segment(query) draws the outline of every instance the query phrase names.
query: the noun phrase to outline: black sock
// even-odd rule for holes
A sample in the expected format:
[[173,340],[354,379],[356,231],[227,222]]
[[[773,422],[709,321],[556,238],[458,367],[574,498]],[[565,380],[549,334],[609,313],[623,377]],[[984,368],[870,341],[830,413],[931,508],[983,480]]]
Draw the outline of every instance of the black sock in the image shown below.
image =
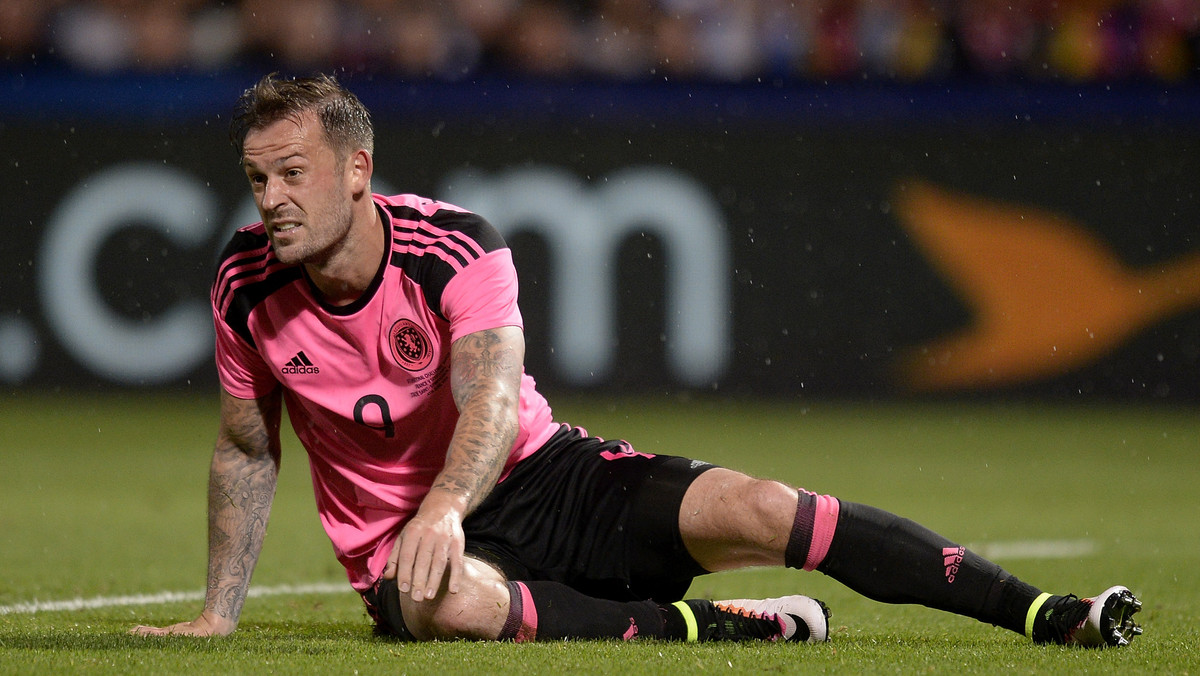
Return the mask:
[[680,618],[674,618],[673,629],[683,632],[682,636],[666,634],[667,619],[671,614],[680,615],[677,609],[662,606],[652,601],[623,602],[590,597],[562,583],[539,581],[535,582],[509,582],[510,598],[509,616],[498,639],[522,642],[536,640],[621,638],[627,640],[637,637],[678,638],[686,635],[686,627],[678,628]]
[[[1035,601],[1036,607],[1031,607],[1028,612],[1027,623],[1030,638],[1036,643],[1064,643],[1070,629],[1083,620],[1089,607],[1079,605],[1075,596],[1046,595],[1044,599],[1040,597]],[[1063,612],[1069,609],[1075,609],[1075,613]]]
[[913,522],[873,507],[842,501],[836,529],[828,553],[817,569],[869,598],[886,603],[913,603],[970,617],[1024,634],[1028,610],[1040,591],[1011,575],[997,565]]

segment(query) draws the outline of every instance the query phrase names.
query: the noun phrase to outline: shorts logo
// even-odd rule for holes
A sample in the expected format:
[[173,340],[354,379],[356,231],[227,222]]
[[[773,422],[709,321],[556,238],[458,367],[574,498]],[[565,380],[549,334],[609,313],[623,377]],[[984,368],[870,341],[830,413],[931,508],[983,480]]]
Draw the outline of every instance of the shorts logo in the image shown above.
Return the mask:
[[600,453],[599,455],[606,460],[611,461],[626,458],[640,457],[645,458],[651,458],[656,457],[652,454],[639,452],[635,450],[626,442],[622,440],[618,444],[619,450],[615,451],[607,450]]
[[400,319],[393,324],[389,331],[389,342],[393,357],[399,366],[411,372],[423,371],[432,362],[433,352],[431,343],[425,332],[413,321],[406,319]]

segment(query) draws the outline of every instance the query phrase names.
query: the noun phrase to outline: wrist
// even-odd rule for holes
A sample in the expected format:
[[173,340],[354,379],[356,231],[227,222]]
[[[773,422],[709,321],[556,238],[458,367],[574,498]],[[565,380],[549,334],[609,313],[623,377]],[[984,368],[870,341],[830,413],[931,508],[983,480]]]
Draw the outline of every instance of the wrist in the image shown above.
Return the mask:
[[435,510],[443,514],[452,514],[461,521],[470,503],[471,496],[455,490],[446,486],[434,485],[421,503],[420,511]]

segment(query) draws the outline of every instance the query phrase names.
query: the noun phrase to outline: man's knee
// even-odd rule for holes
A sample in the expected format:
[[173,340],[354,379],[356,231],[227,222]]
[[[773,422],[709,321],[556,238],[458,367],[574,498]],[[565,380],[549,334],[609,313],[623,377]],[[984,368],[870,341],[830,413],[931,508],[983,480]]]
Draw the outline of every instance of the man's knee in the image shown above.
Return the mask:
[[714,521],[719,522],[733,518],[748,519],[753,522],[775,522],[788,519],[794,514],[797,498],[797,490],[775,480],[755,478],[732,470],[718,468],[705,473],[695,481],[685,496],[683,508],[692,511],[684,516],[700,516],[707,511]]
[[405,625],[417,640],[439,640],[458,639],[493,640],[498,637],[507,617],[509,605],[509,591],[504,579],[494,568],[473,559],[467,559],[464,566],[464,575],[457,593],[449,593],[445,583],[435,598],[417,603],[405,594],[400,599]]
[[777,481],[766,479],[751,479],[743,488],[742,496],[743,504],[755,514],[760,522],[769,523],[779,522],[794,514],[797,502],[797,490],[787,485]]
[[681,509],[680,526],[685,543],[697,562],[710,571],[754,565],[776,565],[782,563],[786,538],[791,529],[797,506],[797,490],[776,481],[753,478],[741,473],[725,469],[713,469],[700,476],[689,489]]

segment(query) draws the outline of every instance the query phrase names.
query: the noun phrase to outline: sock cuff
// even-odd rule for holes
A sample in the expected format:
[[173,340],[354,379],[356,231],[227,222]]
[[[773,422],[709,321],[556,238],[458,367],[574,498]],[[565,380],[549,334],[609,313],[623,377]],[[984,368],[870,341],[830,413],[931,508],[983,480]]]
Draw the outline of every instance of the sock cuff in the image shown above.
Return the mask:
[[682,600],[671,604],[671,607],[675,608],[681,615],[686,627],[686,636],[685,640],[688,642],[694,642],[698,641],[698,623],[694,613],[688,604]]
[[1025,634],[1028,638],[1033,639],[1033,634],[1036,617],[1047,600],[1051,598],[1051,594],[1043,592],[1034,599],[1027,612],[1025,622]]
[[801,489],[798,492],[797,511],[785,553],[785,565],[789,567],[809,571],[816,569],[827,555],[837,526],[840,504],[837,499],[827,495],[820,495]]
[[807,557],[811,547],[815,515],[815,494],[799,488],[797,508],[792,528],[785,551],[785,565],[791,568],[800,569],[805,566]]
[[804,567],[805,571],[811,571],[817,568],[827,555],[837,526],[840,509],[840,503],[836,498],[826,495],[817,495],[816,499],[813,534],[809,550]]
[[537,611],[528,587],[524,583],[511,581],[507,583],[510,595],[510,605],[507,618],[498,638],[502,640],[512,640],[517,643],[531,642],[536,640],[538,620]]

